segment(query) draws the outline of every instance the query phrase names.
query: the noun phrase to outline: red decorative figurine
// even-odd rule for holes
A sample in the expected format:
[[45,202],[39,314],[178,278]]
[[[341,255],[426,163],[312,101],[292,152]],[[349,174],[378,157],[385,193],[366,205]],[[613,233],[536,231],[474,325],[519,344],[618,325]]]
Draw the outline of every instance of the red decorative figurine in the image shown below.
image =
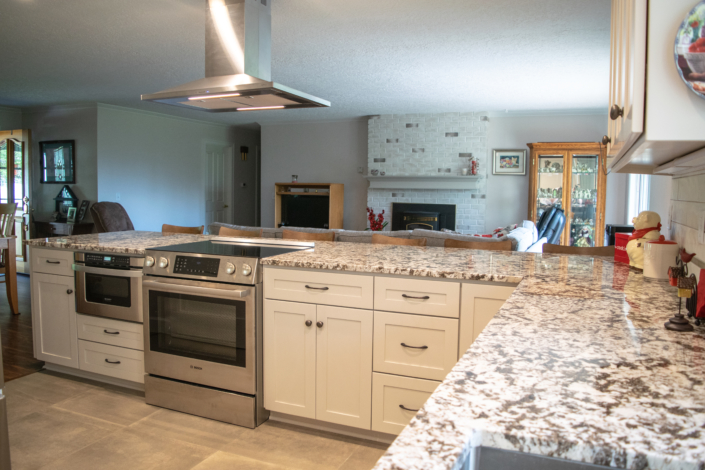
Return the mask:
[[368,218],[370,226],[367,230],[376,231],[382,231],[387,225],[389,223],[384,221],[384,215],[385,211],[383,209],[380,214],[376,215],[374,212],[374,210],[368,207],[367,210],[368,214]]

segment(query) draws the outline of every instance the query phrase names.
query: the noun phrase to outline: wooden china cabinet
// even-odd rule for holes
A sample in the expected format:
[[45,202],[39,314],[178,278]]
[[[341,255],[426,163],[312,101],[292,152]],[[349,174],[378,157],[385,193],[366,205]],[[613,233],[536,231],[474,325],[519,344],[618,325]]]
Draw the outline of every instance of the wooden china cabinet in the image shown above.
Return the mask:
[[537,223],[543,213],[552,206],[557,206],[565,212],[566,225],[561,236],[561,245],[574,246],[603,246],[606,184],[605,149],[600,143],[572,143],[568,142],[550,143],[527,143],[530,150],[530,158],[529,219]]

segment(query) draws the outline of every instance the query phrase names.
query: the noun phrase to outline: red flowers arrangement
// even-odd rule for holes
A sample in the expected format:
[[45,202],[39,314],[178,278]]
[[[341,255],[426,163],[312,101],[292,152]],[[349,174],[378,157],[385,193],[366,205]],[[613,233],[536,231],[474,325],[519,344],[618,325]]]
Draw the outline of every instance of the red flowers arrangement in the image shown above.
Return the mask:
[[370,226],[367,230],[376,231],[382,231],[388,224],[388,222],[384,221],[384,215],[385,211],[383,210],[377,216],[374,212],[374,210],[368,207],[367,210],[368,214],[368,218]]

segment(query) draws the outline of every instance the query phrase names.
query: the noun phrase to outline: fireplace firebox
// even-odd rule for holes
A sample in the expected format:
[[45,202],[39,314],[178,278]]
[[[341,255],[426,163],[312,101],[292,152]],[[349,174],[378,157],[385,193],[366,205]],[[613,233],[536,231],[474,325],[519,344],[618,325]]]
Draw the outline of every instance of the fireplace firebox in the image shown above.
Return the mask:
[[438,231],[444,229],[455,230],[456,216],[456,206],[449,204],[428,204],[406,203],[392,203],[392,230],[408,230],[419,229],[434,230]]

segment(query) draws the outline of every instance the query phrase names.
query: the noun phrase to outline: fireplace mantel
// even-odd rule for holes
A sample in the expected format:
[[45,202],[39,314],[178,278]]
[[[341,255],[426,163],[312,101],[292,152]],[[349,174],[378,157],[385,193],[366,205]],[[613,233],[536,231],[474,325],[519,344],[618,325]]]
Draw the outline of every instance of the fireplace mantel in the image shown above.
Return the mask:
[[468,189],[477,189],[477,183],[481,176],[430,176],[366,176],[370,183],[369,189],[455,189],[459,190]]

